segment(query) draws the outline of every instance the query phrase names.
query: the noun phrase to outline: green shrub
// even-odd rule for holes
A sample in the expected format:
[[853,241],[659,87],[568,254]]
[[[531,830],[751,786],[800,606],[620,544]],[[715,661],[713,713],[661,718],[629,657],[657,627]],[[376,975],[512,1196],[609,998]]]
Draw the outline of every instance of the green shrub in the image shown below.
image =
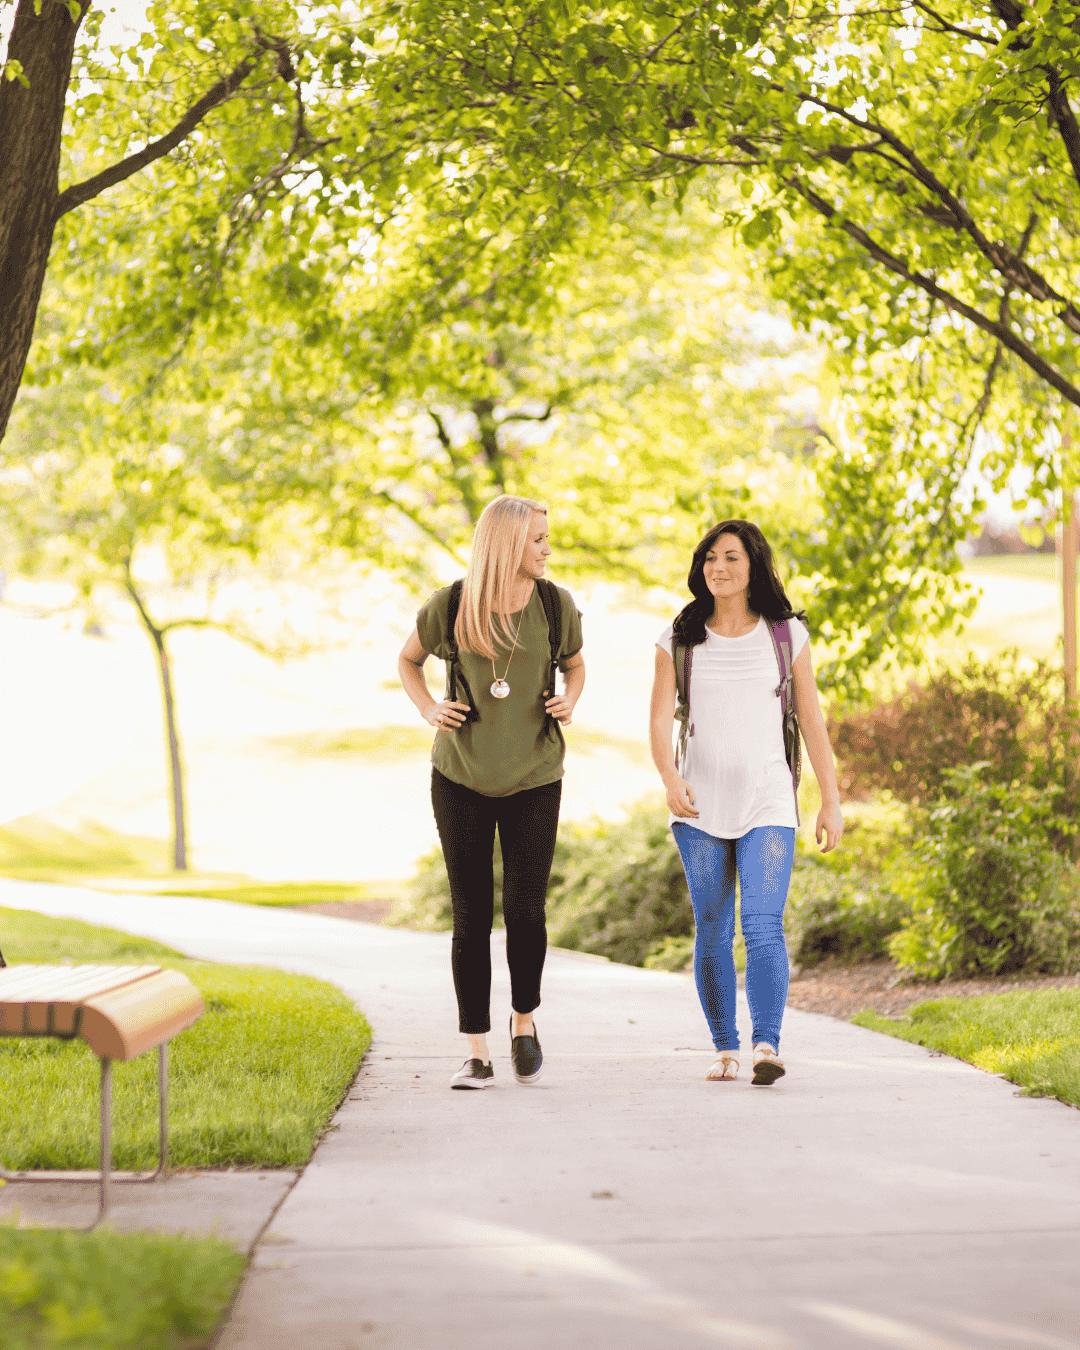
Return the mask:
[[1056,788],[994,782],[985,764],[945,771],[945,790],[937,803],[916,813],[915,826],[922,895],[905,927],[890,941],[890,951],[901,967],[931,978],[958,974],[1003,973],[1026,969],[1058,971],[1072,968],[1080,955],[1080,888],[1075,867],[1054,850],[1054,841],[1069,829],[1058,813],[1060,794]]
[[830,737],[837,756],[841,792],[846,799],[867,799],[875,792],[887,791],[904,801],[923,802],[939,795],[948,770],[976,762],[986,763],[988,778],[1003,783],[1025,780],[1037,787],[1063,783],[1066,758],[1062,671],[1041,661],[1032,669],[1023,669],[1016,651],[982,664],[972,656],[960,670],[939,669],[922,684],[913,684],[895,699],[869,709],[854,707],[842,708],[829,718]]
[[553,944],[603,955],[625,964],[643,965],[648,957],[665,950],[668,963],[675,954],[668,939],[684,939],[684,950],[692,950],[693,912],[679,855],[667,823],[667,807],[650,799],[637,803],[622,823],[595,822],[587,826],[571,826],[564,835],[566,850],[557,879],[549,891],[549,932]]
[[895,809],[857,814],[848,821],[842,846],[826,856],[801,841],[796,853],[785,919],[789,953],[794,966],[808,969],[831,957],[844,962],[862,962],[887,956],[889,939],[901,928],[911,911],[904,878],[910,857],[910,838],[901,812]]
[[[563,824],[559,831],[548,894],[548,931],[552,944],[606,956],[628,964],[642,965],[648,959],[652,968],[680,969],[692,958],[693,914],[679,856],[667,824],[667,809],[663,804],[648,800],[635,806],[623,823],[595,822],[585,825]],[[441,850],[437,848],[423,858],[404,898],[392,909],[389,921],[434,932],[452,928],[452,909]],[[494,855],[496,923],[500,914],[502,874],[500,850],[496,844]]]
[[[693,912],[679,856],[668,826],[665,804],[649,798],[636,806],[624,822],[562,826],[557,846],[548,897],[548,925],[552,944],[654,969],[682,970],[692,962],[694,939]],[[795,964],[810,967],[829,956],[858,961],[886,955],[886,944],[908,915],[910,906],[894,882],[887,881],[888,869],[907,856],[910,844],[903,829],[903,811],[866,812],[850,824],[842,849],[824,858],[800,848],[797,852],[787,913],[789,948]],[[452,914],[441,851],[437,849],[424,858],[405,898],[392,910],[392,922],[443,932],[452,927]],[[501,894],[501,860],[495,847],[496,913]],[[745,949],[739,935],[735,947],[737,969],[745,967]]]

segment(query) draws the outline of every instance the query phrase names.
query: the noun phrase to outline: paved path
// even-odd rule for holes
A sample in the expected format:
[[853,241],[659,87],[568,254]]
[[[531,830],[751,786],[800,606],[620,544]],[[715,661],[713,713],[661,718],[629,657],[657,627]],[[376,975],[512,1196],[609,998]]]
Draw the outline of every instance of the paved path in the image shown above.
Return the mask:
[[355,996],[376,1027],[373,1048],[332,1133],[285,1200],[258,1249],[219,1350],[367,1350],[550,1350],[553,1346],[650,1350],[894,1347],[898,1350],[1080,1349],[1080,1114],[1057,1103],[1019,1098],[1011,1085],[960,1063],[825,1017],[788,1011],[783,1045],[789,1076],[769,1091],[703,1081],[709,1053],[692,984],[684,978],[553,952],[537,1023],[547,1058],[542,1083],[525,1089],[511,1079],[503,1022],[509,1014],[504,962],[497,960],[493,1005],[497,1087],[484,1093],[451,1093],[446,1079],[463,1055],[455,1033],[446,936],[400,932],[316,915],[192,900],[107,895],[0,881],[0,902],[135,930],[205,958],[266,963],[331,979]]

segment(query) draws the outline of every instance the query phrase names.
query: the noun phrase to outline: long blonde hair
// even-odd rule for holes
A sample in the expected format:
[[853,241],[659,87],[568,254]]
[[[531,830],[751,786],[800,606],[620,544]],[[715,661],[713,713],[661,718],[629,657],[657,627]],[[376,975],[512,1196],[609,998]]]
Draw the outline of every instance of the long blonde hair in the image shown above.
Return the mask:
[[509,611],[512,589],[522,559],[532,515],[537,512],[547,515],[546,508],[533,500],[503,494],[488,504],[475,527],[470,561],[466,572],[455,630],[455,638],[460,648],[490,659],[496,655],[496,643],[508,646],[513,636],[505,617]]

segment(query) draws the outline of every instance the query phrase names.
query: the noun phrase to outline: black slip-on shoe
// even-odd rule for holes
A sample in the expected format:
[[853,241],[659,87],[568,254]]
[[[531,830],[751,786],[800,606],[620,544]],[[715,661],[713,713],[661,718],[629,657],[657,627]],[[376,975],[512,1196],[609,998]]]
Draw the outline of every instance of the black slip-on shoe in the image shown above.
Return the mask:
[[540,1078],[543,1059],[540,1044],[536,1035],[535,1021],[532,1035],[513,1036],[513,1015],[510,1020],[511,1046],[511,1056],[514,1073],[518,1082],[527,1084],[535,1082]]
[[468,1090],[483,1089],[493,1084],[494,1076],[492,1063],[485,1064],[479,1059],[473,1058],[466,1061],[460,1070],[451,1078],[451,1089]]

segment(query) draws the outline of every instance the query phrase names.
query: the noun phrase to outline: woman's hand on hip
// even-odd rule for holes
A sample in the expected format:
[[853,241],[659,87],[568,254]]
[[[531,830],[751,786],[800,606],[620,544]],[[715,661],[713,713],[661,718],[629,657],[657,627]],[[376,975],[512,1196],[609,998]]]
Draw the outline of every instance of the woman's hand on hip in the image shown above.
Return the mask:
[[825,835],[825,842],[821,849],[821,853],[827,853],[838,845],[844,832],[844,820],[838,804],[823,805],[818,814],[816,825],[816,840],[820,846]]
[[672,813],[678,817],[690,819],[696,818],[701,814],[696,807],[696,800],[692,786],[679,776],[666,785],[666,797],[668,806]]
[[563,694],[545,699],[545,707],[546,713],[556,719],[565,727],[571,724],[574,703]]
[[470,705],[448,700],[443,700],[432,707],[425,715],[426,719],[431,725],[443,730],[456,730],[464,723],[470,710]]

